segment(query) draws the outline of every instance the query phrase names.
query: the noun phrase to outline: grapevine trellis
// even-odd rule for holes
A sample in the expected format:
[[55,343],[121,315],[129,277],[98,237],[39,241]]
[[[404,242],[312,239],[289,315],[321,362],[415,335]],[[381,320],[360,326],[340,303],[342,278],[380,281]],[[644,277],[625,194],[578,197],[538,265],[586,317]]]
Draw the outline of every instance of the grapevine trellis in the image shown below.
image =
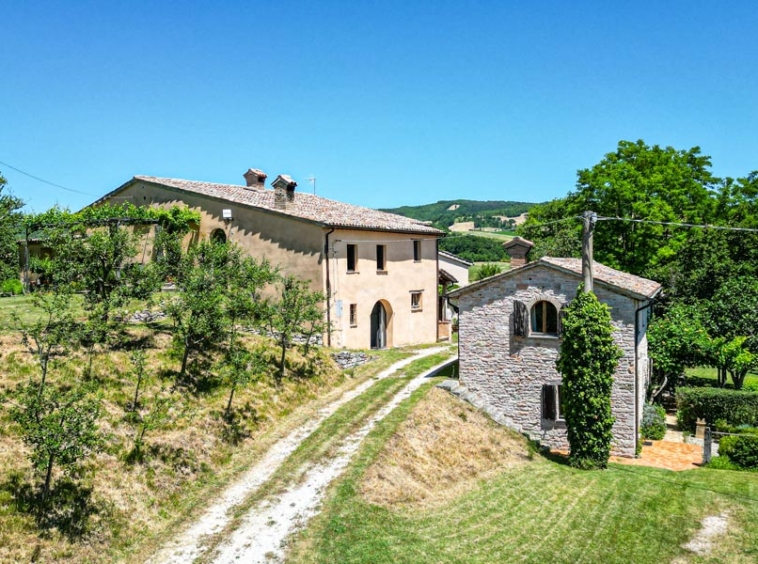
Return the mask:
[[[129,203],[124,203],[119,205],[109,205],[91,206],[77,212],[71,212],[65,209],[53,208],[43,213],[26,215],[23,222],[24,233],[23,276],[24,293],[28,293],[30,288],[30,261],[29,244],[36,239],[35,234],[52,230],[62,230],[71,233],[81,233],[83,237],[89,229],[107,227],[113,231],[125,226],[141,227],[146,226],[156,226],[153,235],[153,242],[160,231],[164,229],[171,233],[187,233],[193,224],[200,223],[200,213],[187,208],[177,207],[168,208],[148,207],[139,207]],[[142,255],[143,264],[147,245],[147,240]]]

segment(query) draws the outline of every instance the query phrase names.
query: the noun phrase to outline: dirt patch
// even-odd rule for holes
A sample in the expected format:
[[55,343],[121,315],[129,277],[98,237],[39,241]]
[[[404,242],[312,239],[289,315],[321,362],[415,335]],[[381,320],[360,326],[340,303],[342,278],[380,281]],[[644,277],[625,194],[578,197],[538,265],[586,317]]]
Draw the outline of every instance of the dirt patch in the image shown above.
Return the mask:
[[529,455],[525,439],[496,424],[479,411],[442,390],[434,388],[417,405],[410,416],[399,428],[397,434],[390,439],[375,463],[368,469],[361,485],[361,493],[366,501],[387,507],[398,504],[427,506],[442,503],[473,487],[479,480],[507,468],[526,463]]
[[716,537],[722,536],[727,532],[728,526],[728,517],[726,513],[719,514],[721,515],[708,516],[703,519],[701,523],[702,527],[688,543],[682,547],[700,556],[708,555],[712,550],[714,541]]

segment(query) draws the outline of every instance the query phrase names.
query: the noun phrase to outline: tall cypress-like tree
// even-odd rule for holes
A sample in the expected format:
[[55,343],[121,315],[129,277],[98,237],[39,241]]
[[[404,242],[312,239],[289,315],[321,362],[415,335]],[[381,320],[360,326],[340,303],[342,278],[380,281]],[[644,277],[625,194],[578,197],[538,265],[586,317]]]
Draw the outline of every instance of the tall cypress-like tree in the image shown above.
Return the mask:
[[562,376],[563,393],[562,404],[567,427],[570,450],[569,461],[572,466],[585,469],[605,468],[609,459],[613,425],[615,420],[611,411],[611,396],[614,372],[623,353],[613,340],[610,309],[599,301],[594,293],[585,293],[580,286],[577,296],[565,310],[563,322],[563,341],[556,365]]

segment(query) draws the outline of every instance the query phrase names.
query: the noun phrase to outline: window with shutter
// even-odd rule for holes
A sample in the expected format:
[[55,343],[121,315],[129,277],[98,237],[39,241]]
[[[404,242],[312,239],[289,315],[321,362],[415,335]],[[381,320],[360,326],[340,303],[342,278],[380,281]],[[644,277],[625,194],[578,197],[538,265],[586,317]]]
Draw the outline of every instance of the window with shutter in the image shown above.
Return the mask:
[[514,320],[514,336],[525,337],[527,336],[527,329],[529,321],[529,315],[527,306],[522,302],[515,299],[513,312]]

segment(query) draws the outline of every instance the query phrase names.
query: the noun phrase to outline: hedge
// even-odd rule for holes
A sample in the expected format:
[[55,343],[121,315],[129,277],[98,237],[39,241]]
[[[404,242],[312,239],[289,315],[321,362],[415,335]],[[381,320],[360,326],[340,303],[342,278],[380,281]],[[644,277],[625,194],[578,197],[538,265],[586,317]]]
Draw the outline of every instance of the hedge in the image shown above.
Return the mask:
[[737,436],[733,435],[724,437],[719,441],[719,456],[724,456],[737,465],[742,468],[749,469],[754,469],[758,468],[758,437],[754,436]]
[[678,388],[677,393],[678,425],[683,429],[691,432],[695,431],[697,419],[702,418],[708,425],[714,425],[719,419],[730,425],[758,425],[758,393],[746,391],[738,391],[719,388],[704,388]]

